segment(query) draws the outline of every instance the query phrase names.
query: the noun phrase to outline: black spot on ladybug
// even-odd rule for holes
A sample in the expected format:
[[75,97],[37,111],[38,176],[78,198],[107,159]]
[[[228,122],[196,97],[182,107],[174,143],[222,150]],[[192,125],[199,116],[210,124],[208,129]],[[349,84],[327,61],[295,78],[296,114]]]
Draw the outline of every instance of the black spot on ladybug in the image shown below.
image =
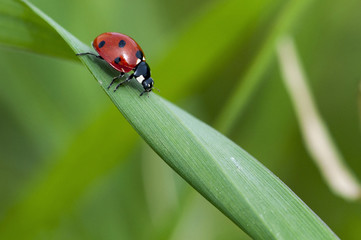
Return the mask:
[[142,51],[138,50],[136,53],[136,56],[137,58],[142,60],[143,59],[143,55]]
[[105,41],[103,41],[105,40],[101,41],[98,45],[99,48],[101,48],[105,45]]
[[126,44],[127,43],[123,40],[120,40],[118,45],[119,45],[120,48],[123,48]]
[[114,61],[116,64],[120,64],[118,63],[122,60],[120,59],[122,58],[118,57],[114,59]]

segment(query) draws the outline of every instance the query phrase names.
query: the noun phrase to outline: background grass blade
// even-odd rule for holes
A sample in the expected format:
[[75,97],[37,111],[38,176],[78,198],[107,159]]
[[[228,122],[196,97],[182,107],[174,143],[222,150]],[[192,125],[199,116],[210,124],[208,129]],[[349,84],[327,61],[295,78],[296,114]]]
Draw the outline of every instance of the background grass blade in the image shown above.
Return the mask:
[[316,165],[324,177],[326,182],[334,193],[348,200],[359,200],[361,196],[361,186],[354,174],[347,165],[340,152],[336,146],[329,132],[328,128],[321,117],[311,93],[294,44],[293,39],[289,36],[285,36],[280,39],[277,47],[277,51],[284,82],[288,90],[298,117],[305,144]]
[[[169,49],[159,63],[153,66],[154,78],[163,82],[161,86],[168,90],[162,94],[168,99],[177,100],[184,91],[188,92],[192,90],[201,89],[206,86],[211,87],[210,81],[215,81],[218,77],[223,78],[224,73],[221,69],[228,69],[234,61],[243,57],[246,58],[245,53],[249,53],[251,38],[263,27],[261,18],[269,19],[272,14],[278,7],[281,1],[260,0],[256,1],[248,0],[243,1],[233,0],[225,1],[214,1],[202,12],[195,17],[194,21],[189,23],[189,25],[182,33],[178,35],[172,48]],[[227,86],[227,82],[221,79],[222,85]],[[171,73],[172,81],[166,81],[169,77]],[[234,80],[228,79],[230,83]],[[177,87],[173,87],[176,83]]]
[[358,106],[359,116],[360,126],[361,124],[361,82],[359,83],[358,94]]
[[[21,202],[15,204],[8,213],[5,219],[2,219],[0,226],[0,239],[21,239],[26,235],[29,240],[37,237],[41,228],[44,232],[44,226],[48,226],[46,230],[52,230],[51,226],[55,226],[59,225],[60,217],[72,211],[75,204],[88,187],[98,178],[106,173],[111,169],[120,164],[119,159],[124,159],[124,155],[128,155],[128,151],[114,151],[113,148],[109,148],[109,142],[117,142],[117,144],[128,148],[134,144],[136,136],[130,134],[130,129],[125,126],[123,121],[118,121],[121,125],[116,128],[109,124],[104,125],[102,119],[99,119],[77,137],[68,149],[68,151],[61,156],[52,164],[46,165],[44,169],[38,170],[37,177],[33,182],[29,183],[25,192],[28,194],[23,198]],[[92,151],[100,146],[104,146],[108,151]],[[108,133],[105,139],[98,138],[101,136],[100,132],[106,131]],[[126,134],[129,137],[119,139],[120,134]],[[88,152],[92,152],[91,156],[88,156]],[[105,115],[101,118],[106,118],[109,116]],[[78,172],[86,172],[86,174],[81,174]]]
[[283,33],[288,30],[301,14],[312,2],[311,0],[304,1],[288,1],[283,7],[276,17],[269,25],[269,30],[262,40],[263,44],[262,44],[253,60],[251,61],[250,66],[245,73],[239,80],[234,90],[231,94],[224,108],[220,114],[218,119],[216,119],[215,125],[217,129],[224,133],[228,133],[235,127],[238,119],[244,110],[247,103],[248,103],[263,79],[262,75],[268,67],[274,54],[274,51],[277,38]]
[[[153,93],[146,97],[139,98],[140,87],[138,83],[133,82],[116,92],[106,91],[109,96],[120,111],[136,130],[155,151],[176,171],[197,190],[233,221],[255,239],[287,239],[296,237],[300,239],[333,239],[337,238],[329,228],[293,193],[277,178],[241,148],[205,124]],[[89,47],[82,43],[35,7],[29,3],[24,1],[30,8],[52,26],[76,52],[92,51]],[[83,61],[104,89],[109,83],[114,73],[107,65],[91,57],[82,57]]]
[[[55,30],[48,25],[44,20],[40,18],[29,9],[24,8],[19,1],[13,0],[1,0],[0,3],[0,44],[7,47],[16,48],[29,51],[53,56],[75,60],[73,53],[63,39],[58,37],[58,35]],[[33,29],[30,32],[29,29]]]

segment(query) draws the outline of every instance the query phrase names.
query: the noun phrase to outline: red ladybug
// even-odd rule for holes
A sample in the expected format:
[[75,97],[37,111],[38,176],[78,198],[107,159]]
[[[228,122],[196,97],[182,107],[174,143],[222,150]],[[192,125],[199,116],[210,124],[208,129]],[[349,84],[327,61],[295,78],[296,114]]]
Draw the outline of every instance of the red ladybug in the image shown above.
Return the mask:
[[133,70],[134,72],[131,74],[123,81],[118,84],[115,89],[114,92],[123,84],[130,81],[134,76],[138,82],[142,84],[144,91],[139,95],[142,96],[146,92],[152,91],[154,83],[153,79],[151,78],[150,69],[145,59],[144,54],[140,46],[130,37],[126,35],[120,33],[112,32],[108,32],[100,35],[96,37],[92,44],[94,49],[96,50],[99,55],[90,52],[80,53],[76,55],[92,55],[104,60],[110,64],[113,68],[120,72],[119,76],[114,77],[108,88],[118,79],[124,76],[124,74]]

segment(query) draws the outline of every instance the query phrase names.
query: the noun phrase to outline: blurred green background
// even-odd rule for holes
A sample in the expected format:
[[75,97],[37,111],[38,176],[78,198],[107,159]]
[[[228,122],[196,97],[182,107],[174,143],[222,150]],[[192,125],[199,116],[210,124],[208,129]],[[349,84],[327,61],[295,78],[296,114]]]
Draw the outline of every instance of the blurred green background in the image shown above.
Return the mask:
[[[70,61],[11,49],[3,45],[0,49],[0,228],[17,229],[22,239],[245,239],[249,238],[228,219],[192,189],[152,152],[119,113],[83,65],[74,59]],[[90,43],[98,34],[109,31],[121,32],[131,36],[141,45],[151,67],[156,86],[161,90],[160,95],[174,102],[208,124],[214,125],[237,85],[253,64],[258,64],[257,57],[272,31],[278,27],[280,17],[289,1],[190,0],[178,1],[171,0],[135,1],[114,0],[94,1],[56,1],[32,0],[34,4],[85,43]],[[360,107],[357,102],[360,95],[361,64],[361,1],[330,1],[311,1],[296,18],[288,32],[294,37],[318,107],[347,163],[357,176],[361,176],[361,152]],[[361,202],[349,202],[332,194],[304,147],[295,113],[281,78],[276,57],[273,53],[259,73],[261,83],[254,93],[228,136],[254,156],[282,180],[342,239],[358,239],[361,234]]]

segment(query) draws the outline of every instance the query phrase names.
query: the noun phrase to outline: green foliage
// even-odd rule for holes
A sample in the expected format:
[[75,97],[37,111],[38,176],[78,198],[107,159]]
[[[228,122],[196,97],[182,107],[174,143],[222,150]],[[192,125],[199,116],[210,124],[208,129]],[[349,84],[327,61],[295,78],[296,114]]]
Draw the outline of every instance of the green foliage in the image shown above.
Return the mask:
[[29,9],[23,7],[19,2],[11,0],[2,0],[0,3],[0,15],[1,19],[0,24],[1,31],[0,32],[0,44],[7,47],[18,48],[43,54],[47,54],[52,56],[68,58],[73,58],[73,54],[67,46],[63,39],[59,38],[58,34],[42,19],[37,16]]
[[[0,236],[35,239],[44,238],[65,239],[111,239],[115,238],[136,239],[238,239],[242,233],[211,207],[203,209],[208,204],[203,200],[197,200],[178,177],[158,174],[169,171],[158,164],[159,160],[137,143],[136,134],[118,115],[96,86],[82,68],[59,61],[46,65],[40,57],[2,50],[7,59],[0,59],[4,66],[3,77],[12,81],[1,81],[2,89],[17,89],[21,91],[1,92],[1,109],[9,117],[1,119],[5,126],[9,125],[21,138],[2,139],[1,161],[5,167],[1,169],[1,191],[3,196],[1,212],[5,216],[0,224]],[[208,126],[153,93],[148,97],[139,98],[140,87],[135,82],[114,93],[107,92],[114,103],[136,130],[166,162],[210,201],[254,238],[290,238],[295,235],[309,239],[319,239],[324,234],[334,237],[331,231],[286,187],[266,169],[243,150]],[[248,66],[260,66],[255,80],[261,82],[262,75],[269,67],[268,60],[261,65],[256,56],[265,43],[257,38],[273,41],[278,31],[263,31],[278,20],[283,24],[290,19],[277,18],[278,14],[289,5],[282,1],[243,1],[215,1],[209,6],[199,4],[190,15],[184,14],[185,23],[169,27],[158,19],[178,10],[176,6],[165,15],[161,14],[162,0],[153,2],[119,4],[122,8],[139,9],[141,18],[133,18],[134,11],[122,11],[122,19],[134,19],[125,25],[114,24],[111,30],[127,33],[132,31],[144,48],[152,68],[157,87],[161,88],[161,94],[172,99],[181,99],[185,107],[210,122],[218,118],[213,114],[224,108],[219,104],[224,102],[236,81],[249,71]],[[332,195],[324,193],[320,199],[319,189],[325,189],[315,173],[308,174],[306,167],[294,170],[290,163],[278,159],[293,159],[295,163],[304,162],[305,155],[295,134],[292,116],[287,109],[287,104],[279,104],[283,89],[274,80],[254,101],[249,100],[252,111],[242,108],[231,111],[244,111],[248,116],[232,134],[237,142],[248,149],[285,179],[303,195],[312,208],[343,235],[347,235],[334,223],[332,211],[317,201],[333,199]],[[2,44],[56,56],[76,59],[68,47],[49,26],[25,7],[26,16],[39,24],[44,31],[55,38],[54,43],[39,50],[34,47],[40,38],[26,38],[24,43],[2,40]],[[70,11],[65,20],[57,10],[59,3],[55,2],[48,10],[73,32],[83,31],[74,29],[74,19],[90,18],[92,12],[107,19],[120,15],[112,3],[101,7],[88,3],[82,11],[73,12],[62,5],[64,11]],[[104,89],[116,73],[95,58],[81,58]],[[76,52],[92,50],[49,19],[45,19],[56,28]],[[107,25],[97,25],[100,18],[96,17],[88,34],[89,41],[100,32],[109,30]],[[15,71],[24,57],[35,60],[28,64],[31,71]],[[15,1],[3,1],[5,16],[7,7],[19,9],[25,6]],[[21,34],[14,29],[13,33],[7,35],[21,41]],[[167,46],[162,48],[152,48],[148,39],[158,39],[154,46]],[[155,31],[142,32],[139,26]],[[277,119],[269,116],[278,110]],[[270,149],[268,139],[275,143]],[[158,180],[156,186],[148,179]],[[24,150],[17,151],[16,143]],[[269,79],[277,79],[273,73]],[[240,65],[244,67],[226,68]],[[13,132],[3,136],[13,136]],[[352,222],[357,226],[357,218]],[[302,3],[297,11],[303,9]]]

